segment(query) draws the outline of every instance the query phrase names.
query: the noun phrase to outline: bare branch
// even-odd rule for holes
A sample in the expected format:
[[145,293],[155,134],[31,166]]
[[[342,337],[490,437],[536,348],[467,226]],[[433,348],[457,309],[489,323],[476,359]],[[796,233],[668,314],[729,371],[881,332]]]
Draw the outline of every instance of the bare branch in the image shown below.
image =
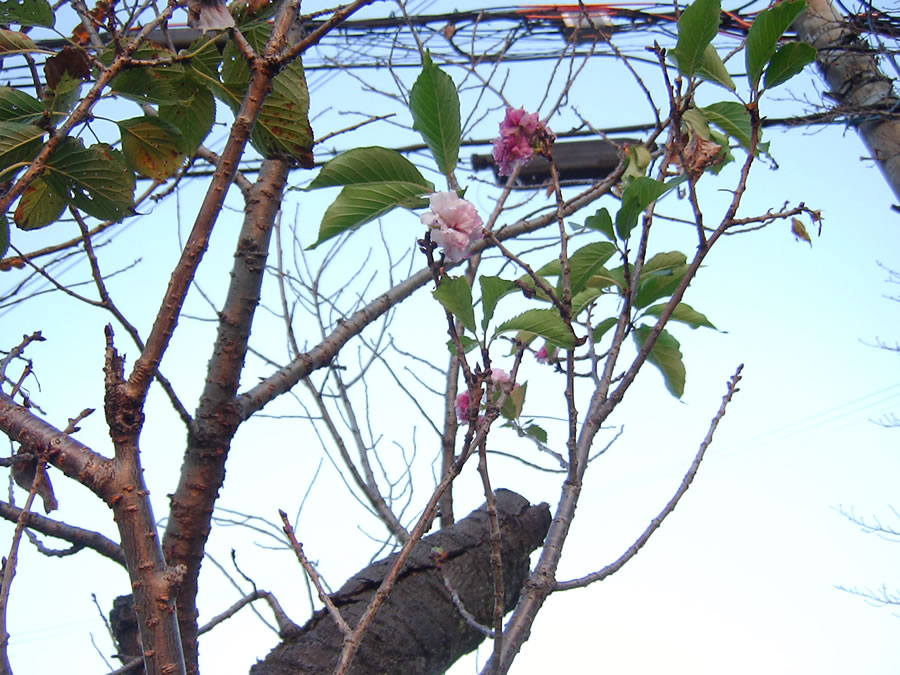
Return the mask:
[[279,509],[279,514],[282,520],[284,533],[288,538],[299,561],[316,588],[319,598],[327,608],[328,612],[346,639],[350,638],[353,631],[346,622],[324,589],[319,575],[315,568],[305,555],[301,543],[297,540],[292,527],[285,512]]
[[720,407],[712,421],[706,436],[700,446],[689,469],[675,493],[666,505],[625,553],[614,562],[600,570],[580,578],[569,581],[559,582],[555,585],[554,591],[561,591],[584,587],[597,581],[601,581],[619,570],[632,558],[636,555],[660,526],[667,516],[671,514],[692,483],[707,449],[712,442],[714,433],[725,414],[727,407],[734,395],[738,390],[737,385],[741,378],[742,365],[740,365],[728,383],[727,391]]

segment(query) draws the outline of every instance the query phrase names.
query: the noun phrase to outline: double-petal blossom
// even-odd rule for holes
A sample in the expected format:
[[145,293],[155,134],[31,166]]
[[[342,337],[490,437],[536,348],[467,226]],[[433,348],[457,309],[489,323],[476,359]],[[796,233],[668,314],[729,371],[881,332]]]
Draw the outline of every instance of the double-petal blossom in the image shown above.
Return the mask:
[[430,211],[421,216],[421,222],[432,229],[432,241],[443,249],[444,254],[450,262],[458,262],[467,258],[471,255],[472,246],[483,237],[482,228],[483,222],[473,204],[461,198],[453,191],[429,194]]
[[504,119],[499,128],[500,136],[494,141],[493,154],[494,159],[499,168],[500,175],[510,175],[517,166],[525,164],[532,159],[534,155],[547,153],[555,138],[553,132],[541,122],[537,113],[528,113],[523,109],[508,108]]

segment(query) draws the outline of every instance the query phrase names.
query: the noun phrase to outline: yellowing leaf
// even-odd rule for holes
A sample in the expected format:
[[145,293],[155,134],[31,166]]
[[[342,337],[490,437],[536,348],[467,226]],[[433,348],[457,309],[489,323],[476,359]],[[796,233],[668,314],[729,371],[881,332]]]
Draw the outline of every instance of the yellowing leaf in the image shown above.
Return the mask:
[[812,242],[809,234],[804,224],[797,218],[795,216],[792,220],[791,230],[797,239],[805,241],[812,246]]
[[181,133],[173,124],[153,117],[141,117],[118,122],[122,141],[122,150],[128,165],[143,176],[162,181],[173,175],[183,164],[185,156],[181,149],[182,144]]
[[65,200],[51,189],[42,178],[38,177],[25,189],[14,213],[14,219],[17,227],[23,230],[30,230],[39,229],[51,224],[59,219],[66,205]]

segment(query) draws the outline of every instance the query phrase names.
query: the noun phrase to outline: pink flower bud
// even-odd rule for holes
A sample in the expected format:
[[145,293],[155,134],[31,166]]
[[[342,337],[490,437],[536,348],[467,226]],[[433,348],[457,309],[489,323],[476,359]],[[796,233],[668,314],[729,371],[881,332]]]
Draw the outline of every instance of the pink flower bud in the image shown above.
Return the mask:
[[541,349],[536,352],[535,357],[538,362],[544,364],[556,359],[558,351],[558,348],[554,348],[552,354],[548,353],[547,346],[546,343]]

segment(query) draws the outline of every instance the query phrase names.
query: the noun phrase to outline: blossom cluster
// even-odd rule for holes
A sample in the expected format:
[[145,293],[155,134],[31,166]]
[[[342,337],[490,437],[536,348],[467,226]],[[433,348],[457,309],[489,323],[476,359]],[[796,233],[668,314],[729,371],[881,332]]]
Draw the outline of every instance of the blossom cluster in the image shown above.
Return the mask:
[[[471,399],[469,391],[467,390],[458,395],[455,402],[457,417],[462,421],[468,421],[468,412],[471,405]],[[505,371],[498,369],[491,369],[491,380],[496,386],[510,382],[511,376]]]
[[472,246],[483,237],[482,228],[483,222],[473,204],[461,198],[453,191],[429,194],[430,211],[421,216],[421,222],[432,230],[431,240],[442,248],[447,260],[456,263],[471,256]]
[[547,154],[555,138],[553,133],[539,118],[537,113],[528,113],[523,109],[508,108],[504,119],[499,126],[500,136],[494,141],[493,154],[495,162],[499,168],[500,175],[510,175],[517,166],[525,164],[532,159],[535,154]]

